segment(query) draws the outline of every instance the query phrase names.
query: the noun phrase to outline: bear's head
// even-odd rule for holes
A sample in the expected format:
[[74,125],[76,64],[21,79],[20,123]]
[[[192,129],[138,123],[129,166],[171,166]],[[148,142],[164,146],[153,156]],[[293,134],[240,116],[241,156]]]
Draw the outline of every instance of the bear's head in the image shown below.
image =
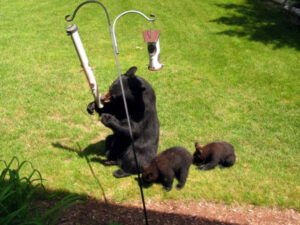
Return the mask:
[[[137,113],[142,114],[144,111],[143,93],[145,89],[141,80],[135,73],[137,71],[137,67],[131,67],[126,73],[121,76],[122,84],[119,78],[114,81],[110,87],[108,92],[101,96],[101,101],[104,106],[105,112],[110,113],[116,115],[120,119],[125,118],[124,104],[122,92],[122,87],[123,85],[126,100],[130,116],[134,119],[137,117]],[[138,115],[141,116],[143,115]]]
[[159,176],[159,172],[156,163],[152,161],[152,163],[151,164],[147,166],[143,166],[142,169],[142,178],[143,184],[148,185],[156,181],[158,181],[157,180]]
[[[122,87],[123,85],[127,105],[131,119],[136,120],[142,119],[145,109],[145,105],[143,95],[146,89],[152,90],[151,86],[143,79],[140,77],[135,75],[136,70],[137,72],[137,67],[133,66],[126,73],[121,76],[122,84],[119,77],[113,82],[109,89],[109,91],[101,96],[101,101],[104,107],[102,108],[97,108],[95,102],[92,102],[88,105],[87,110],[90,114],[93,114],[94,110],[98,112],[99,116],[103,113],[107,113],[111,114],[115,116],[119,119],[123,119],[126,117],[124,109],[124,104],[122,92]],[[151,102],[153,100],[150,98]]]
[[195,150],[196,150],[193,155],[193,161],[194,163],[199,164],[203,163],[203,151],[204,151],[202,146],[197,142],[195,144]]

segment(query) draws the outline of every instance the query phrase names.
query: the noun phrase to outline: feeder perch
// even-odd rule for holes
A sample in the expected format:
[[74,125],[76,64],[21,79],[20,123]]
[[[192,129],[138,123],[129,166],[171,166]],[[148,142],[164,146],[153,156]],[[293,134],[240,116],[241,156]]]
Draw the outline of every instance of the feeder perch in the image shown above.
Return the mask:
[[147,31],[143,31],[143,33],[144,41],[147,42],[149,58],[149,62],[148,69],[152,71],[156,71],[161,69],[163,68],[163,64],[161,64],[160,59],[160,48],[159,39],[160,31],[158,30],[145,30]]

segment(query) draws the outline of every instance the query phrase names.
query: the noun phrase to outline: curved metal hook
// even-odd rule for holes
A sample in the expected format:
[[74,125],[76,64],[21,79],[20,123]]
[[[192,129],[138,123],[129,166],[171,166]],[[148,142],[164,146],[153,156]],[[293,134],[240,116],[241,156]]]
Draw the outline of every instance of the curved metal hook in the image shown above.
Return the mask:
[[118,15],[115,19],[113,23],[113,33],[115,49],[116,53],[119,54],[119,52],[117,46],[117,42],[115,34],[115,26],[118,19],[122,16],[129,13],[136,13],[142,16],[147,20],[153,22],[156,20],[156,16],[154,14],[150,14],[150,17],[153,17],[153,19],[151,19],[148,17],[143,13],[139,11],[135,10],[129,10],[127,11],[126,11]]
[[69,22],[73,21],[78,11],[82,6],[87,4],[90,3],[95,3],[101,6],[102,6],[102,7],[105,11],[107,18],[109,26],[111,25],[109,15],[107,10],[103,4],[97,1],[87,1],[82,3],[75,9],[75,10],[71,18],[72,19],[67,19],[71,16],[70,15],[66,15],[65,18],[66,21]]

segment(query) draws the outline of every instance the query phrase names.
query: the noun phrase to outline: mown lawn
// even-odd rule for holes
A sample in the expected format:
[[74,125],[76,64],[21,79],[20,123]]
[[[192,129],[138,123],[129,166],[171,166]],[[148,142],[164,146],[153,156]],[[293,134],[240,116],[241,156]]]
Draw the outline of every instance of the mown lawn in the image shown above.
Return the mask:
[[[158,19],[152,26],[138,15],[128,15],[118,21],[116,31],[120,53],[119,59],[122,73],[135,64],[138,68],[137,74],[142,76],[151,83],[156,92],[158,114],[161,125],[159,151],[175,145],[185,146],[193,154],[195,140],[204,144],[213,141],[224,140],[236,146],[237,164],[229,169],[217,169],[206,172],[197,171],[192,165],[186,187],[180,191],[163,192],[159,184],[145,190],[146,199],[160,200],[173,199],[184,201],[205,199],[211,201],[231,203],[252,203],[257,205],[276,206],[300,210],[300,74],[300,28],[292,24],[286,14],[259,1],[251,0],[200,1],[196,0],[136,1],[102,0],[113,20],[119,13],[133,8],[148,14],[155,13]],[[102,192],[92,174],[84,156],[88,157],[104,189],[106,197],[114,201],[127,201],[140,198],[139,189],[134,176],[116,180],[111,174],[117,167],[105,167],[96,161],[98,149],[103,150],[105,137],[112,132],[103,126],[97,117],[88,115],[85,109],[88,103],[93,100],[84,75],[80,70],[79,62],[71,40],[66,34],[65,27],[69,24],[63,20],[66,14],[71,14],[81,1],[53,0],[49,1],[21,0],[0,0],[0,159],[10,160],[13,156],[31,161],[47,180],[45,184],[49,189],[88,194],[101,199]],[[105,92],[117,75],[111,43],[104,11],[96,5],[87,5],[80,10],[74,22],[78,25],[81,37],[96,76],[101,92]],[[161,59],[165,66],[160,72],[148,72],[146,47],[141,34],[144,29],[161,29]]]

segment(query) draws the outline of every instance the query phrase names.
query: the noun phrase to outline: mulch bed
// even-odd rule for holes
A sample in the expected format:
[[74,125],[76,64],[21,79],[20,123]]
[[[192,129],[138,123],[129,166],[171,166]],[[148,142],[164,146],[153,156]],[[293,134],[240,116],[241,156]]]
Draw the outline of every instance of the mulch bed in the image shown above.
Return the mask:
[[[199,202],[195,201],[187,203],[183,203],[179,201],[174,201],[156,202],[149,200],[146,203],[149,225],[191,225],[195,224],[200,225],[232,225],[236,224],[271,225],[300,225],[300,213],[292,209],[281,210],[276,208],[255,207],[251,205],[242,206],[236,205],[229,206],[221,203],[212,203],[204,201]],[[64,212],[58,222],[58,225],[106,225],[113,221],[124,225],[141,225],[145,224],[143,211],[141,202],[132,202],[129,204],[124,204],[110,203],[106,204],[102,201],[92,199],[88,199],[85,203],[76,205],[70,208]]]

